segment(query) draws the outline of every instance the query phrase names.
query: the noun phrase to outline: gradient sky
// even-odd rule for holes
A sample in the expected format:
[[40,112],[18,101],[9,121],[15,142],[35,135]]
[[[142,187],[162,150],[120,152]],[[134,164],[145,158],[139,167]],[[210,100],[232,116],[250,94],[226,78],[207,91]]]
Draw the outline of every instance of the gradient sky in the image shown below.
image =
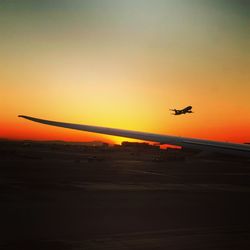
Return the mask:
[[[18,118],[17,114],[21,114],[53,120],[128,129],[174,135],[238,142],[250,141],[250,1],[236,0],[82,0],[41,0],[0,0],[0,137],[15,139],[65,140],[80,141],[102,140],[119,142],[123,139],[64,129],[34,123]],[[192,104],[195,114],[182,116],[170,116],[168,108],[182,108]]]

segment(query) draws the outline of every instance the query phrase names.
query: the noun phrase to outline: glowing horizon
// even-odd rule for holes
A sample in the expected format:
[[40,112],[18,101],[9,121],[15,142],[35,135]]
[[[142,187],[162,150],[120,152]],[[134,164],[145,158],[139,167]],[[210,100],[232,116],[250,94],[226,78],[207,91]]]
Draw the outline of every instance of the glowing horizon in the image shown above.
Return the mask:
[[[0,61],[0,101],[1,111],[0,138],[21,139],[80,141],[100,140],[117,143],[128,139],[105,136],[37,124],[20,119],[16,115],[23,114],[52,120],[142,131],[164,134],[236,142],[250,142],[250,99],[249,68],[250,64],[249,19],[248,13],[250,4],[245,1],[235,1],[161,0],[153,1],[145,0],[125,1],[119,0],[53,1],[14,1],[0,1],[1,56]],[[168,108],[182,108],[189,105],[193,106],[194,114],[177,117],[170,115]]]

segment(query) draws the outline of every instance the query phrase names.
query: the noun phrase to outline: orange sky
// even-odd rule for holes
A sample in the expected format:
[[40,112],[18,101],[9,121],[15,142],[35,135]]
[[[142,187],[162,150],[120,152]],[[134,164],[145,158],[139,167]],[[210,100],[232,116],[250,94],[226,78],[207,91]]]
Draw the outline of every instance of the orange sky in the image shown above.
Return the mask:
[[[249,67],[250,55],[248,3],[240,1],[199,1],[195,0],[163,1],[128,1],[112,0],[76,1],[55,1],[53,5],[46,1],[12,1],[12,5],[8,1],[0,2],[0,30],[1,34],[0,53],[0,105],[1,111],[0,138],[52,140],[85,141],[99,140],[118,143],[124,139],[99,135],[38,124],[18,118],[18,114],[28,115],[53,120],[135,130],[174,135],[238,142],[250,141],[250,98]],[[195,114],[175,117],[169,114],[169,108],[182,108],[192,104]]]

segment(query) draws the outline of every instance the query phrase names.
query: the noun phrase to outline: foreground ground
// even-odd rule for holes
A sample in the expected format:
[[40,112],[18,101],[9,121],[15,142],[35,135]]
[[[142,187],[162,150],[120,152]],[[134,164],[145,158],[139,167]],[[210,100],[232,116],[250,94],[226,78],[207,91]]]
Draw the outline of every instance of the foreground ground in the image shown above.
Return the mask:
[[86,147],[79,145],[41,143],[7,142],[3,140],[0,144],[0,229],[0,249],[60,249],[64,250],[89,249],[195,249],[250,249],[250,218],[249,214],[250,182],[250,162],[232,159],[205,157],[197,157],[179,152],[169,154],[167,151],[127,148]]

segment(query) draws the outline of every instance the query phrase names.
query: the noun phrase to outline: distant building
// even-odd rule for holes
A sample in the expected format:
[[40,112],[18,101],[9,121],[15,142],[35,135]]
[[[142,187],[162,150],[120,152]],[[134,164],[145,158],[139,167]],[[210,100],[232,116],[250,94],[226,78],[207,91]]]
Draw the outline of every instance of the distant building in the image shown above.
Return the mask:
[[160,146],[156,145],[152,145],[148,143],[142,142],[144,143],[134,142],[129,142],[126,141],[122,142],[121,146],[124,148],[130,149],[143,150],[159,150],[160,148]]

